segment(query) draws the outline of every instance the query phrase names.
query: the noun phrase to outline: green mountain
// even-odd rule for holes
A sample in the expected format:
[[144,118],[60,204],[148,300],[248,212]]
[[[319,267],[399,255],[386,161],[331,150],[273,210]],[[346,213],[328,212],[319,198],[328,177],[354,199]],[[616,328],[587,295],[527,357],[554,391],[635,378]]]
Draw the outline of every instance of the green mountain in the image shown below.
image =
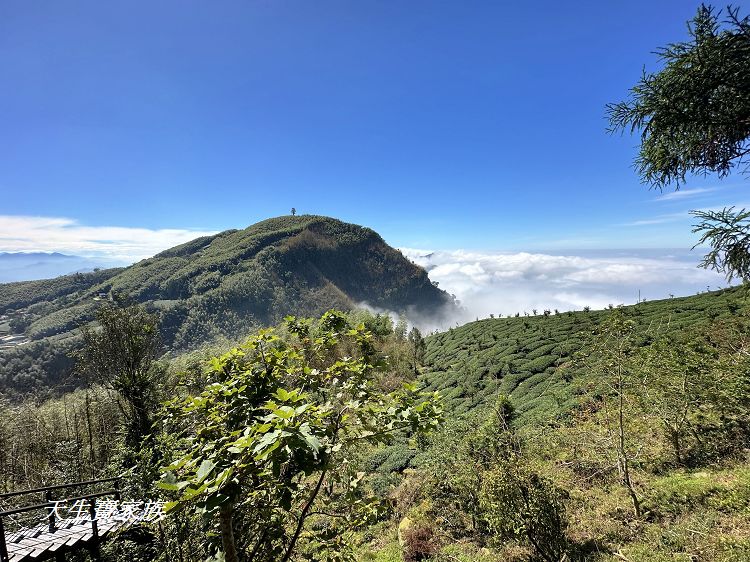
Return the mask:
[[173,350],[189,349],[218,337],[239,338],[255,327],[277,324],[285,315],[315,316],[331,308],[350,309],[363,304],[428,319],[451,312],[455,306],[452,298],[430,282],[426,271],[386,244],[374,230],[321,216],[305,215],[273,218],[240,230],[231,230],[180,245],[125,268],[72,275],[49,280],[2,284],[0,290],[0,330],[21,336],[20,344],[0,350],[0,388],[30,389],[39,384],[57,383],[71,368],[63,353],[75,345],[75,328],[92,317],[101,300],[113,294],[124,294],[161,312],[164,343]]

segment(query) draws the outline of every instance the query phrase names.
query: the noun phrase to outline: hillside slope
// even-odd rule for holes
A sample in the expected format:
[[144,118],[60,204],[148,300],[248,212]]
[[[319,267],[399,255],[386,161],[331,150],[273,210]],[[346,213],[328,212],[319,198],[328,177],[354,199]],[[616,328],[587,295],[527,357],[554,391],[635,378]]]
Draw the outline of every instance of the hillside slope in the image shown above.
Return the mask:
[[93,318],[99,299],[115,293],[126,295],[161,312],[163,339],[170,349],[188,349],[217,337],[239,338],[254,327],[273,325],[289,314],[315,316],[330,308],[349,309],[361,304],[427,318],[450,312],[454,305],[450,296],[431,283],[425,270],[409,261],[371,229],[320,216],[274,217],[241,230],[229,230],[210,237],[203,237],[165,251],[126,268],[44,281],[0,285],[0,314],[14,320],[13,325],[21,328],[32,344],[0,355],[0,387],[22,386],[29,387],[37,379],[59,379],[60,373],[38,374],[38,364],[32,360],[43,342],[65,341],[72,346],[71,335],[79,324]]
[[[481,320],[428,337],[422,383],[442,392],[446,425],[423,440],[405,438],[370,454],[361,465],[375,472],[373,487],[396,502],[397,517],[366,545],[358,559],[394,562],[419,558],[476,562],[549,560],[657,562],[699,560],[709,562],[750,561],[750,496],[748,338],[750,318],[746,286],[687,297],[636,304],[622,309]],[[496,397],[509,394],[518,418]],[[419,529],[419,539],[409,539],[409,529]],[[496,525],[515,524],[522,532]]]
[[[520,422],[549,419],[569,410],[575,402],[570,381],[579,371],[570,360],[609,311],[585,311],[526,317],[514,317],[480,320],[428,337],[423,382],[431,390],[440,390],[445,400],[447,410],[456,415],[466,414],[480,406],[489,404],[499,394],[510,395],[521,416]],[[698,324],[739,313],[745,301],[745,294],[741,288],[732,288],[693,296],[648,302],[623,307],[624,312],[638,325],[644,343],[655,336],[687,330]]]

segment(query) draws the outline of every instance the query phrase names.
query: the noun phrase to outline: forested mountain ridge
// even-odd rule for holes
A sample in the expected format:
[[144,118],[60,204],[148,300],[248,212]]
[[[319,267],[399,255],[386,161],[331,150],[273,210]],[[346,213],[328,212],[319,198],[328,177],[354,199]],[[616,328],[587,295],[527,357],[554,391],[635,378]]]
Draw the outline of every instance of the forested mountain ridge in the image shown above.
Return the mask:
[[[361,304],[427,318],[453,311],[454,299],[431,283],[425,270],[409,261],[370,229],[318,215],[273,217],[242,230],[230,230],[182,244],[125,268],[105,270],[47,280],[0,285],[0,314],[5,316],[7,331],[27,336],[31,342],[0,354],[0,388],[32,388],[36,383],[57,381],[71,366],[60,353],[73,347],[76,328],[92,318],[100,300],[119,293],[160,312],[164,345],[173,350],[192,348],[218,337],[241,338],[253,328],[277,324],[288,314],[317,315],[330,308],[349,309]],[[54,366],[54,373],[41,366],[44,362]],[[57,359],[51,360],[50,355],[58,353]]]

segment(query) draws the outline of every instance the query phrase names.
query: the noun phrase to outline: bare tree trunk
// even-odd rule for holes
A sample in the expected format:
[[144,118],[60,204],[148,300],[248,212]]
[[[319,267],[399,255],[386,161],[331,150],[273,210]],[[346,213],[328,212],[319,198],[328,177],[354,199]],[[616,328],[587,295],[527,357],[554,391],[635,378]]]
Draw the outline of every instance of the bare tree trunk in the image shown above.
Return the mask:
[[[317,482],[312,492],[302,510],[298,518],[296,527],[285,553],[280,562],[288,562],[294,552],[297,541],[301,534],[304,524],[309,512],[313,505],[317,496],[321,489],[331,463],[333,452],[331,455],[327,456],[321,468],[321,472]],[[339,411],[337,423],[331,442],[331,446],[336,444],[341,425],[341,420],[345,410]]]
[[668,432],[675,456],[676,463],[679,465],[683,465],[682,452],[682,448],[681,444],[680,433],[678,429],[668,426],[667,430]]
[[84,480],[83,476],[82,447],[82,440],[80,434],[79,427],[78,412],[74,408],[74,416],[73,421],[74,425],[75,447],[75,457],[77,476],[78,481]]
[[85,413],[88,438],[90,471],[89,472],[91,478],[95,477],[96,458],[93,440],[93,432],[91,419],[90,398],[89,390],[87,387],[85,394]]
[[322,470],[316,485],[301,512],[297,522],[296,528],[284,555],[280,562],[288,562],[293,554],[298,539],[304,526],[304,523],[311,508],[320,490],[327,473],[327,462]]
[[222,541],[222,547],[224,552],[225,562],[239,562],[238,554],[236,549],[236,545],[233,533],[233,505],[226,505],[221,507],[219,515],[220,519],[220,529]]
[[631,498],[637,518],[641,516],[641,508],[639,499],[635,491],[630,478],[629,465],[629,459],[627,455],[624,420],[624,380],[621,366],[618,366],[618,391],[619,395],[618,430],[618,461],[623,483],[626,487]]

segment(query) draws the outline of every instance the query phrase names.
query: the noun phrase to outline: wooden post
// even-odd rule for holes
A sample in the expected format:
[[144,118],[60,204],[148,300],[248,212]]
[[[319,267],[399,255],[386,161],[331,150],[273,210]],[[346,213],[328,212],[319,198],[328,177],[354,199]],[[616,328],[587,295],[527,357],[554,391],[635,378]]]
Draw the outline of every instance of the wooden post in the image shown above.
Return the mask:
[[96,517],[96,498],[91,498],[90,500],[89,511],[91,520],[93,537],[94,541],[98,543],[98,523]]
[[98,543],[93,545],[93,543],[89,545],[88,545],[87,549],[92,560],[97,561],[101,561],[101,556]]
[[92,559],[96,561],[100,560],[99,538],[98,531],[98,524],[96,516],[96,498],[91,498],[90,501],[89,510],[92,527],[92,537],[89,549]]
[[9,557],[6,543],[4,527],[3,522],[1,517],[0,520],[0,562],[9,562]]

